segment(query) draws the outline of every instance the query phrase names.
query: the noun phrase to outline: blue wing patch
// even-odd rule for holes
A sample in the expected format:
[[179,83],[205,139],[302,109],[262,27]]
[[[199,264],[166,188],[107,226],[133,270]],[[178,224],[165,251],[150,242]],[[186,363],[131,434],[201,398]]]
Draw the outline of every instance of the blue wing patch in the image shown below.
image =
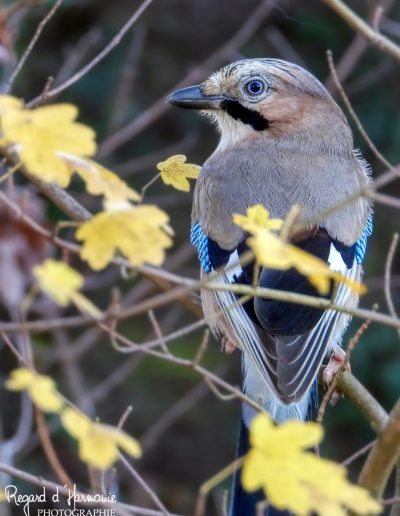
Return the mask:
[[190,239],[193,246],[197,248],[198,256],[199,260],[203,269],[206,273],[210,273],[212,269],[211,262],[209,254],[208,246],[209,240],[203,231],[199,223],[194,223],[191,227]]
[[368,238],[372,235],[373,229],[373,217],[372,212],[370,212],[368,218],[366,226],[362,235],[356,243],[356,259],[358,264],[362,264],[365,256],[367,245]]
[[216,242],[205,234],[200,224],[195,222],[191,227],[190,239],[192,244],[197,250],[199,260],[203,269],[206,273],[210,273],[214,268],[214,270],[226,264],[228,261],[231,254],[234,250],[225,250],[219,247]]

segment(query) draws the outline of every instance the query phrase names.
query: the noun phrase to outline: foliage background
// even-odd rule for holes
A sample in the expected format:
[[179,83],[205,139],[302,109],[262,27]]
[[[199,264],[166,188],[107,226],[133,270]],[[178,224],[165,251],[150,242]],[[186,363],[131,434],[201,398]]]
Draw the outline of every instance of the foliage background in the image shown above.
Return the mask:
[[[104,336],[89,329],[63,333],[33,335],[37,368],[56,379],[62,392],[84,409],[108,422],[115,423],[129,404],[134,409],[126,424],[126,431],[141,439],[145,456],[136,466],[171,510],[186,514],[191,512],[198,485],[231,460],[234,454],[239,408],[239,401],[223,402],[216,398],[194,373],[186,369],[138,354],[126,355],[117,353]],[[253,0],[155,0],[134,28],[115,50],[90,73],[58,98],[80,106],[82,121],[96,129],[100,143],[148,109],[154,102],[163,97],[192,69],[211,55],[240,28],[259,3]],[[65,0],[61,9],[46,28],[28,62],[15,83],[14,94],[28,100],[41,92],[47,77],[67,73],[77,59],[82,64],[95,55],[116,32],[137,5],[135,1]],[[281,0],[276,5],[247,42],[220,64],[242,57],[276,57],[298,62],[325,82],[328,76],[326,49],[332,49],[336,63],[354,42],[355,33],[318,0]],[[145,129],[111,152],[100,152],[101,160],[138,190],[154,176],[156,163],[175,153],[186,153],[190,162],[201,164],[217,145],[216,131],[194,113],[169,109]],[[400,162],[399,133],[400,129],[398,63],[376,49],[367,46],[343,82],[354,107],[372,140],[392,164]],[[390,410],[400,393],[400,344],[396,331],[373,324],[362,338],[352,358],[353,371],[385,408]],[[149,189],[145,198],[169,212],[176,235],[174,248],[169,252],[166,268],[191,277],[199,276],[195,254],[188,243],[191,195],[173,191],[159,181]],[[374,437],[368,425],[350,403],[344,400],[326,412],[325,454],[339,462]],[[362,306],[370,308],[376,302],[384,309],[383,282],[384,264],[392,235],[399,227],[396,211],[377,205],[374,234],[369,244],[365,277],[369,292],[362,300]],[[89,273],[88,294],[104,307],[109,303],[111,289],[117,286],[135,302],[155,291],[153,284],[139,278],[120,281],[118,271],[110,269],[96,277]],[[37,2],[22,15],[15,18],[12,44],[19,55],[26,47],[37,25],[49,8],[51,2]],[[240,377],[239,354],[225,356],[219,352],[219,345],[211,341],[204,357],[204,364],[237,385]],[[87,484],[87,471],[71,451],[71,445],[65,433],[56,429],[53,438],[61,459],[72,476],[83,484]],[[48,478],[52,476],[34,435],[19,455],[18,466]],[[195,319],[180,305],[175,303],[155,311],[163,332],[168,333]],[[399,1],[386,1],[388,9],[381,22],[381,29],[397,42],[400,38],[400,7]],[[136,342],[155,337],[147,317],[125,321],[119,328]],[[11,433],[18,413],[17,397],[1,390],[3,435]],[[152,506],[139,487],[121,471],[120,483],[125,501]],[[175,341],[170,348],[184,356],[193,356],[201,340],[201,332]],[[0,229],[0,292],[9,289],[15,278],[1,273],[8,235]],[[374,177],[384,171],[355,130],[355,142],[371,165]],[[97,210],[93,198],[85,195],[79,184],[74,183],[70,191],[90,210]],[[377,2],[351,1],[347,3],[365,18],[371,14]],[[393,296],[397,307],[400,301],[400,274],[398,257],[394,263]],[[1,373],[4,379],[14,364],[7,349],[0,349]],[[45,216],[52,222],[63,217],[53,206],[45,204]],[[219,514],[221,490],[216,495],[210,514]],[[390,185],[390,194],[399,196],[399,185]],[[360,323],[356,320],[347,334],[345,343]],[[70,357],[69,349],[80,349],[79,357]],[[8,321],[9,313],[3,307],[0,319]],[[56,314],[53,306],[48,308],[49,317]],[[75,263],[88,274],[85,265]],[[171,422],[165,420],[165,413],[171,416]],[[213,70],[204,70],[204,78]],[[60,359],[62,349],[67,358]]]

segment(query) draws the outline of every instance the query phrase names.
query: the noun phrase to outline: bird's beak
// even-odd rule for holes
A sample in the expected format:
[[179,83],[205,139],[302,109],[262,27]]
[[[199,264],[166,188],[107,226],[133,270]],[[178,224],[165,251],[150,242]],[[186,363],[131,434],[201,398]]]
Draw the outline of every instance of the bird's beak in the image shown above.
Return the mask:
[[223,96],[208,96],[203,94],[200,84],[178,90],[173,93],[167,98],[167,102],[176,106],[189,109],[208,110],[213,110],[220,109],[222,102],[228,100]]

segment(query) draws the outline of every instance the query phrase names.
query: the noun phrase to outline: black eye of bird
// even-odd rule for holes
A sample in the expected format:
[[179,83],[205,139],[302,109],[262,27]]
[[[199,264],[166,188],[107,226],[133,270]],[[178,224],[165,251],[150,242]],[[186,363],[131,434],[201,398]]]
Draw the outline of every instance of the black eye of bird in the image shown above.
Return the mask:
[[267,87],[267,86],[262,80],[258,79],[254,79],[249,81],[245,84],[245,89],[249,94],[253,96],[257,96],[262,94],[266,91]]

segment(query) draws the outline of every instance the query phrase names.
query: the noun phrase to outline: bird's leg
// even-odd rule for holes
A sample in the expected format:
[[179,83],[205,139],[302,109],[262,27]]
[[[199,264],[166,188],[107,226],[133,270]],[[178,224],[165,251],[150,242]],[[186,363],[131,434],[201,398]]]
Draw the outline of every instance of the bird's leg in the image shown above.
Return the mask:
[[221,340],[221,351],[228,354],[233,353],[236,349],[236,345],[230,340],[226,337],[224,335]]
[[350,366],[347,362],[347,355],[345,351],[339,345],[334,346],[328,363],[323,372],[323,381],[328,387],[337,373],[344,366],[344,370],[350,370]]
[[[338,345],[334,345],[329,361],[323,372],[322,378],[325,385],[328,387],[330,386],[335,377],[341,369],[350,371],[350,365],[347,359],[347,353]],[[331,403],[333,404],[342,396],[337,389],[335,389],[332,394],[331,399]]]

